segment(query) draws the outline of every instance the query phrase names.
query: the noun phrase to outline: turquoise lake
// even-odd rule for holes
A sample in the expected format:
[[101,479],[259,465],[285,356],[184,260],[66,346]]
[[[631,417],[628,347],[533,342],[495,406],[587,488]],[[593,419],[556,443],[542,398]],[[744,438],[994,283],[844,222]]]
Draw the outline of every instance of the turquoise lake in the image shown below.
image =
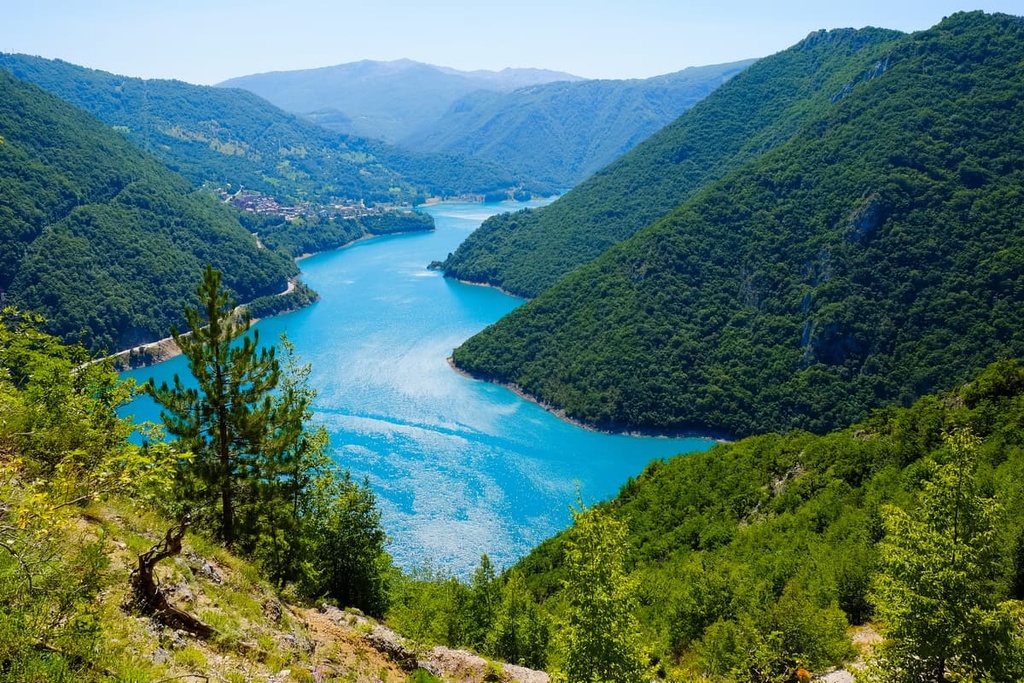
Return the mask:
[[[440,204],[422,209],[436,220],[436,232],[376,238],[301,261],[302,279],[322,295],[321,302],[301,311],[259,322],[261,341],[275,341],[285,331],[304,362],[312,364],[311,384],[317,389],[316,418],[329,430],[334,458],[360,479],[367,478],[377,495],[394,560],[405,569],[424,565],[465,576],[486,552],[498,567],[508,566],[535,545],[568,525],[578,490],[586,503],[608,498],[653,459],[710,448],[710,440],[676,439],[601,434],[573,426],[504,388],[459,376],[445,362],[459,343],[523,303],[496,290],[458,283],[425,268],[431,260],[442,259],[488,216],[539,204],[506,202],[499,204]],[[188,372],[183,357],[126,374],[142,381],[154,376],[159,381]],[[159,419],[155,405],[146,398],[132,405],[137,420]]]

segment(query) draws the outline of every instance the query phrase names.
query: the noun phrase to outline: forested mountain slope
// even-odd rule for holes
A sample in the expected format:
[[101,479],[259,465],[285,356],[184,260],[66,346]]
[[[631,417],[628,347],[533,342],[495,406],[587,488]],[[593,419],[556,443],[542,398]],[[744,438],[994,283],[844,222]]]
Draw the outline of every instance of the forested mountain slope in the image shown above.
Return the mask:
[[[426,194],[443,196],[497,191],[524,185],[524,181],[487,162],[441,155],[419,155],[381,143],[328,131],[300,117],[285,112],[247,91],[193,85],[179,81],[128,78],[55,60],[0,53],[0,67],[89,112],[198,185],[205,182],[259,191],[288,201],[307,200],[323,203],[336,199],[362,199],[369,203],[411,200]],[[548,191],[548,187],[528,184],[527,190]]]
[[698,189],[793,136],[810,117],[831,106],[831,100],[856,81],[871,77],[882,66],[890,44],[902,34],[880,29],[817,32],[789,50],[762,59],[725,83],[686,113],[549,206],[537,210],[491,217],[444,262],[444,274],[464,280],[495,285],[521,296],[535,297],[569,271],[597,257],[611,246],[654,222],[685,201]]
[[95,352],[119,349],[165,336],[171,324],[183,324],[183,307],[192,300],[204,263],[223,270],[225,282],[241,302],[280,291],[297,268],[288,257],[257,247],[256,241],[239,222],[235,211],[208,196],[195,195],[186,181],[140,151],[106,125],[61,100],[0,70],[0,288],[6,303],[41,313],[49,319],[48,330]]
[[304,115],[339,132],[394,142],[440,117],[454,101],[476,91],[507,92],[517,88],[557,81],[579,81],[579,77],[564,73],[535,69],[505,69],[501,71],[462,71],[401,59],[392,61],[362,61],[319,68],[247,75],[227,80],[220,87],[243,88],[264,98],[285,110]]
[[509,93],[481,90],[460,99],[438,120],[416,130],[398,143],[421,152],[463,153],[493,161],[503,167],[521,170],[522,174],[565,188],[576,185],[675,119],[728,79],[750,65],[754,60],[690,68],[679,72],[646,79],[561,82],[522,88]]
[[[684,669],[674,680],[697,680],[702,673],[714,680],[797,680],[780,675],[798,665],[820,672],[850,656],[846,626],[878,618],[879,598],[869,592],[882,567],[880,541],[912,544],[915,539],[886,537],[892,505],[919,519],[921,493],[944,486],[938,468],[956,461],[950,434],[967,428],[980,441],[968,450],[959,495],[996,500],[995,514],[983,521],[962,514],[961,563],[976,563],[983,551],[969,535],[987,523],[988,564],[965,570],[986,578],[960,585],[922,613],[908,614],[921,632],[931,628],[929,641],[918,645],[948,659],[951,668],[965,664],[946,637],[971,628],[969,621],[949,620],[948,614],[971,604],[989,604],[1024,598],[1024,506],[1019,505],[1024,493],[1024,369],[1018,362],[1003,362],[987,369],[971,383],[945,396],[927,396],[908,409],[881,410],[859,425],[821,437],[803,433],[758,436],[652,464],[602,508],[628,526],[628,565],[637,584],[644,638],[667,670]],[[571,528],[537,547],[516,566],[536,596],[557,616],[571,597],[564,594],[566,543],[576,531]],[[932,596],[965,576],[963,564],[946,574],[948,539],[917,554],[911,570],[931,571],[916,588]],[[952,532],[953,506],[946,519],[932,520],[935,534]],[[999,651],[1004,665],[1021,666],[1010,645]],[[743,677],[754,668],[776,670],[778,678]],[[976,662],[993,654],[978,646]]]
[[[840,91],[825,111],[807,119],[797,135],[704,189],[670,215],[577,271],[454,351],[455,365],[480,377],[510,382],[577,419],[609,428],[722,430],[737,435],[798,428],[821,433],[860,420],[875,406],[910,403],[917,396],[955,386],[995,359],[1024,356],[1024,132],[1024,18],[975,12],[954,15],[935,27],[889,44],[879,68]],[[767,59],[719,90],[737,84]]]

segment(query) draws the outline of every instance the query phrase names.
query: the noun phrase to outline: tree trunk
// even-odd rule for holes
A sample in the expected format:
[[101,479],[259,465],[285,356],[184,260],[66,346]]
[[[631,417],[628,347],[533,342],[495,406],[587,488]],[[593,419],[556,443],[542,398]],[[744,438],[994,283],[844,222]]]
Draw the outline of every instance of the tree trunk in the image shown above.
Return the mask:
[[216,634],[216,630],[188,613],[171,605],[161,590],[154,577],[155,566],[163,559],[177,555],[181,552],[181,542],[189,522],[187,518],[180,523],[172,527],[167,531],[164,539],[138,558],[138,566],[131,574],[131,578],[134,597],[134,604],[140,611],[152,615],[165,626],[184,630],[206,640]]

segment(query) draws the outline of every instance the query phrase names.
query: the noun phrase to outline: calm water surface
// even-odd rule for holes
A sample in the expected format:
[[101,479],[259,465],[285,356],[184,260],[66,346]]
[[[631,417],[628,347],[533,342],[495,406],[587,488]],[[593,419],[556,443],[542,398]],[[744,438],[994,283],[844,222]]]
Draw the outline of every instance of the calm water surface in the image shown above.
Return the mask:
[[[442,259],[488,216],[537,204],[441,204],[424,209],[435,217],[437,232],[374,239],[301,261],[302,279],[320,293],[323,300],[308,309],[259,322],[261,339],[269,342],[285,331],[304,362],[312,363],[311,383],[318,391],[316,418],[329,430],[334,458],[359,478],[368,478],[377,494],[395,560],[405,568],[429,565],[465,575],[486,551],[498,566],[508,566],[536,544],[568,525],[577,488],[587,503],[609,497],[653,459],[711,447],[702,439],[641,438],[601,434],[571,426],[506,389],[457,375],[445,362],[454,347],[523,302],[492,289],[456,283],[425,267],[431,260]],[[183,357],[128,374],[141,379],[170,379],[175,373],[188,374]],[[133,408],[137,419],[158,419],[154,404],[141,399]]]

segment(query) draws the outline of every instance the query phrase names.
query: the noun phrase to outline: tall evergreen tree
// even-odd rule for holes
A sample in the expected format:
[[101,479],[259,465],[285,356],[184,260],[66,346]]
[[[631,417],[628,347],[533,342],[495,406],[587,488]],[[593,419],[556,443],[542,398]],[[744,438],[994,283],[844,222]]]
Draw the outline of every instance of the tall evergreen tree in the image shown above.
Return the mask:
[[[193,518],[201,525],[206,524],[229,548],[235,544],[240,530],[237,508],[240,496],[251,500],[256,493],[255,485],[266,466],[261,450],[266,444],[277,412],[273,397],[282,376],[274,348],[260,348],[257,331],[245,336],[251,325],[247,313],[237,317],[229,293],[222,288],[220,272],[207,265],[197,291],[202,309],[186,309],[189,333],[172,330],[173,339],[188,359],[190,370],[198,386],[188,388],[176,374],[170,387],[165,381],[157,388],[151,381],[147,386],[148,392],[163,408],[161,416],[169,433],[177,438],[181,447],[192,452],[193,458],[181,473],[180,495],[192,506]],[[233,343],[244,334],[240,343]]]

